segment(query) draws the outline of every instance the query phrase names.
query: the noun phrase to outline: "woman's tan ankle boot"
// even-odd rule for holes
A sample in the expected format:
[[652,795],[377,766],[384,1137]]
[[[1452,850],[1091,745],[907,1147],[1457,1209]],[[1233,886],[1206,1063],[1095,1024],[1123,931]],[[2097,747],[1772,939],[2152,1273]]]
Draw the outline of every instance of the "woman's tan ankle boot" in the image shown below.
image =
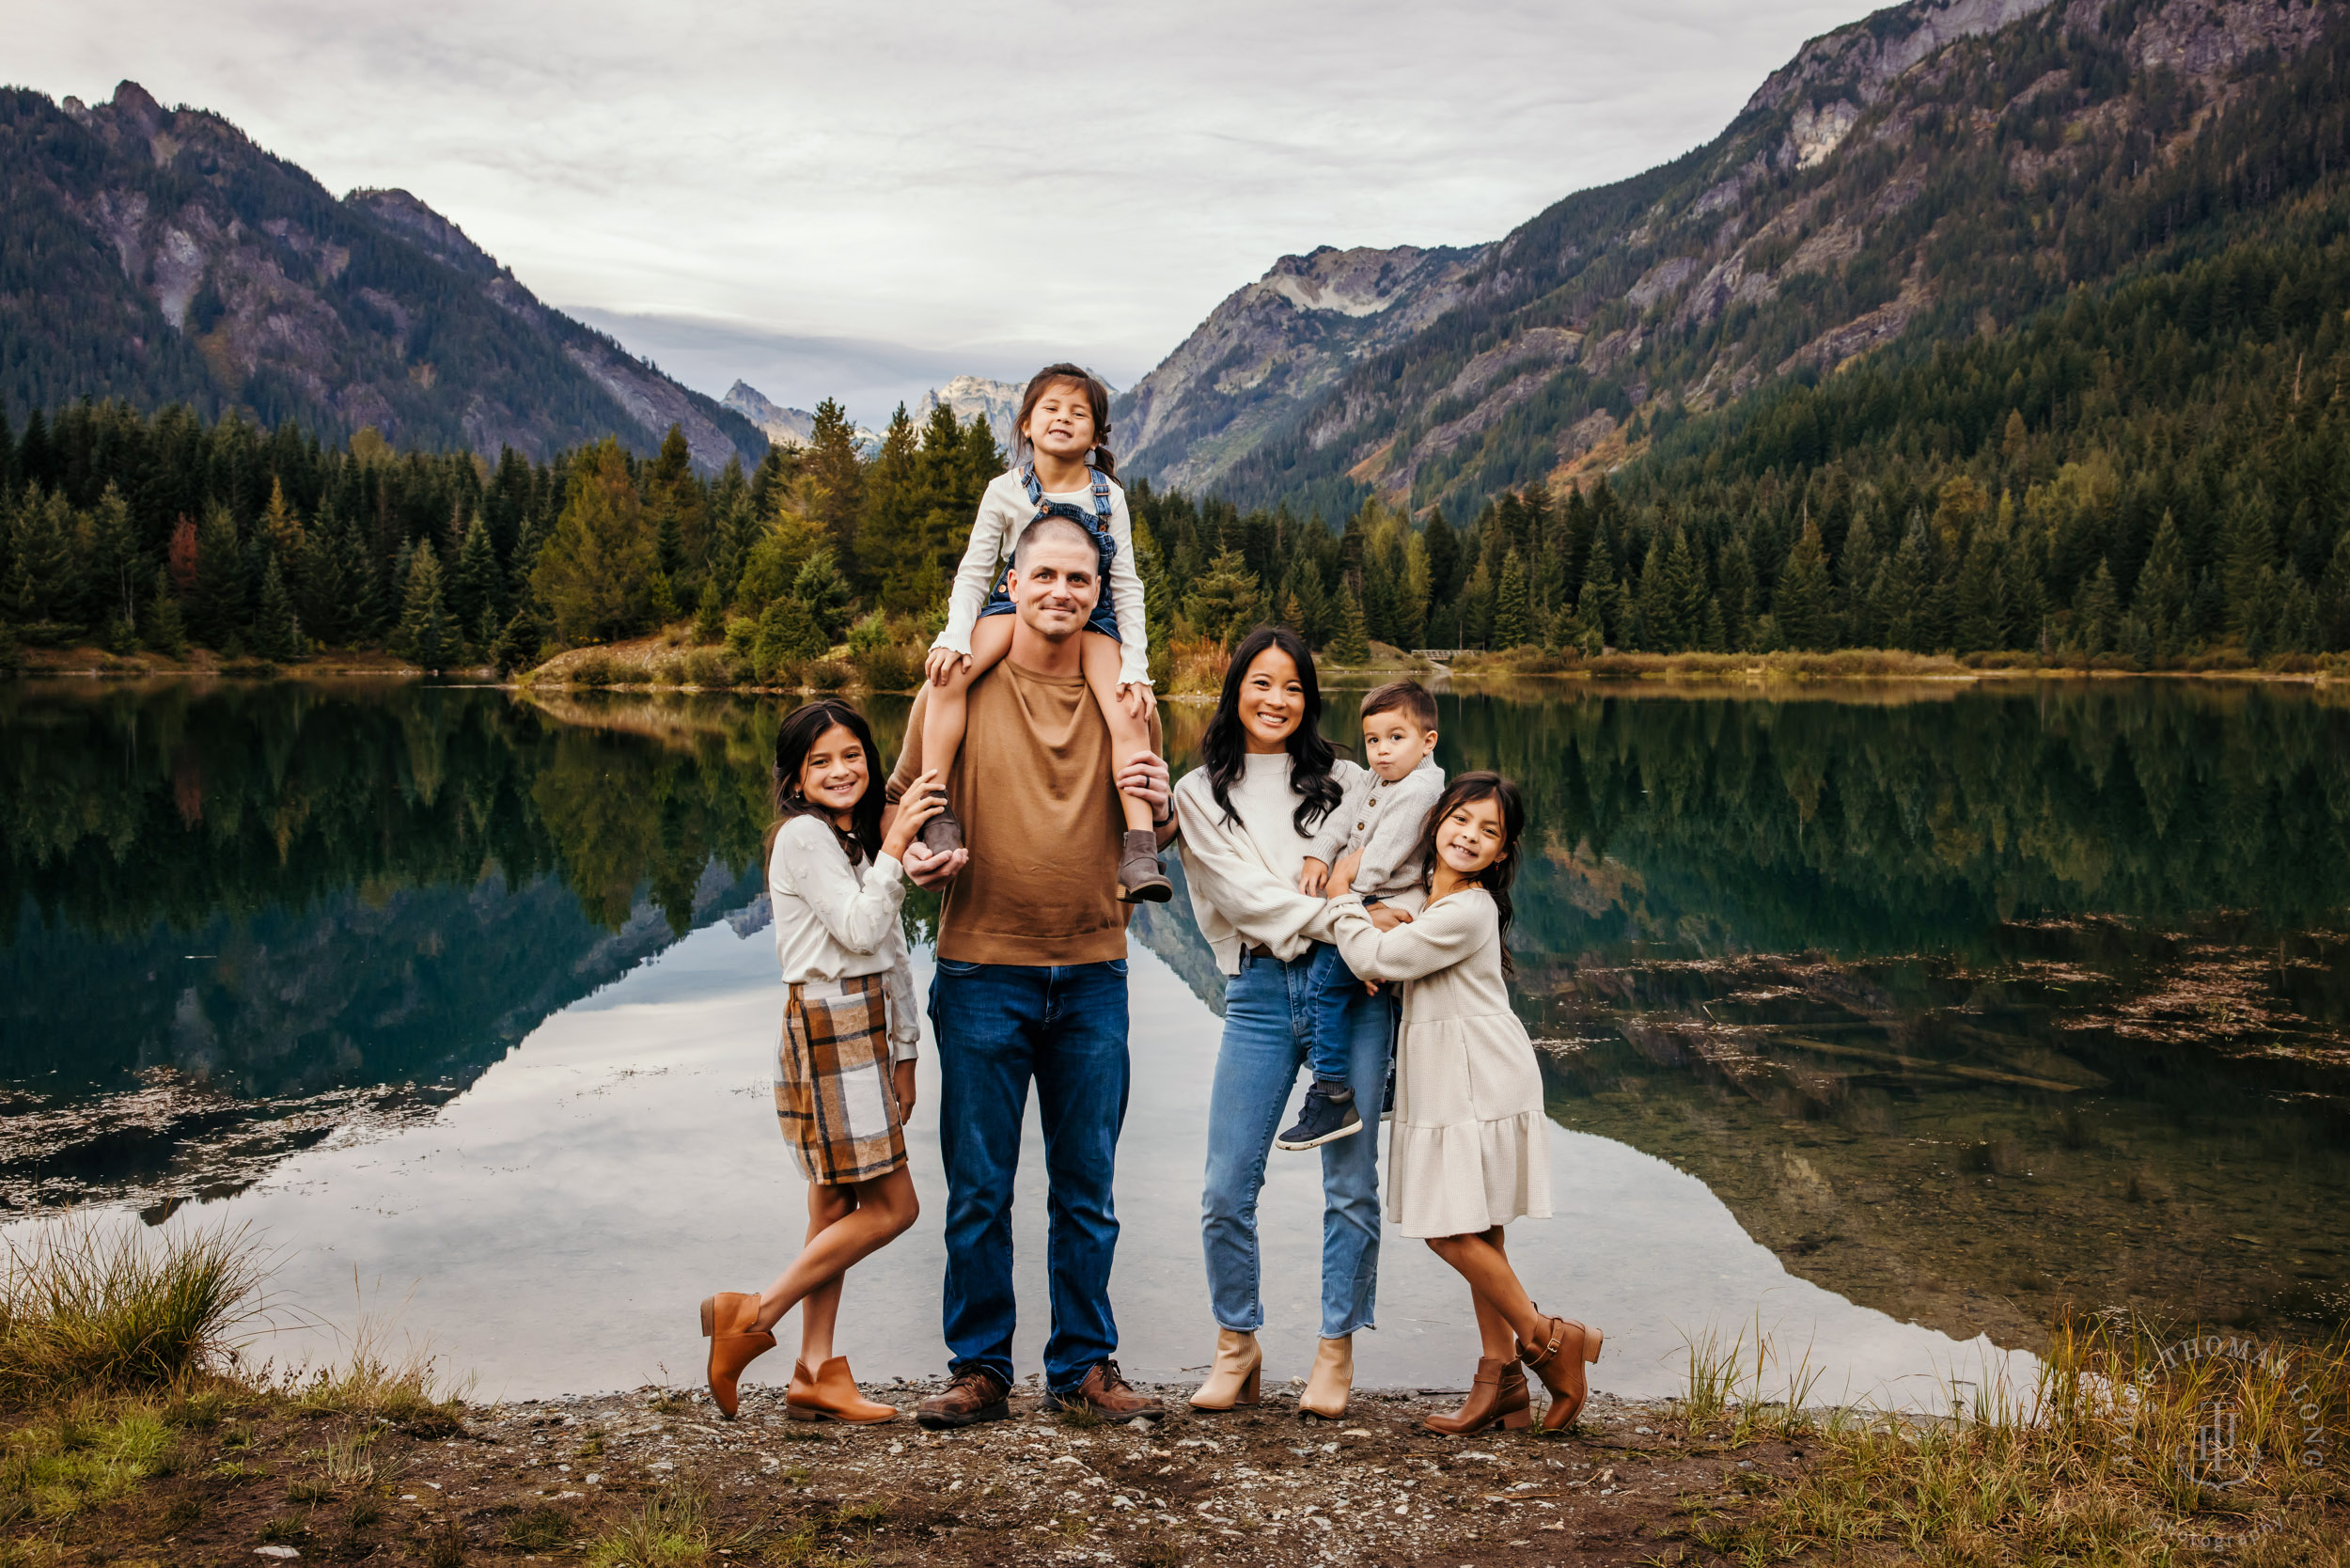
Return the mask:
[[1572,1320],[1544,1317],[1539,1343],[1519,1342],[1519,1359],[1543,1381],[1552,1397],[1540,1427],[1544,1434],[1571,1426],[1589,1398],[1585,1365],[1598,1361],[1604,1339],[1602,1332]]
[[1194,1408],[1210,1411],[1229,1410],[1236,1405],[1257,1405],[1260,1401],[1261,1353],[1253,1332],[1220,1328],[1215,1355],[1209,1376],[1188,1401]]
[[829,1420],[856,1425],[876,1424],[895,1419],[898,1407],[864,1399],[844,1356],[830,1357],[803,1384],[800,1374],[807,1372],[804,1361],[795,1367],[795,1377],[787,1396],[786,1419],[797,1421]]
[[1529,1395],[1524,1373],[1514,1362],[1480,1356],[1470,1392],[1461,1407],[1450,1415],[1433,1415],[1423,1419],[1423,1428],[1448,1435],[1472,1435],[1497,1424],[1511,1430],[1523,1430],[1531,1424]]
[[704,1300],[700,1308],[701,1332],[712,1341],[705,1372],[713,1400],[726,1419],[732,1419],[737,1412],[739,1376],[754,1358],[776,1346],[773,1333],[755,1326],[761,1297],[757,1293],[721,1293]]
[[1334,1421],[1346,1414],[1354,1371],[1351,1336],[1322,1339],[1306,1388],[1298,1402],[1298,1413]]

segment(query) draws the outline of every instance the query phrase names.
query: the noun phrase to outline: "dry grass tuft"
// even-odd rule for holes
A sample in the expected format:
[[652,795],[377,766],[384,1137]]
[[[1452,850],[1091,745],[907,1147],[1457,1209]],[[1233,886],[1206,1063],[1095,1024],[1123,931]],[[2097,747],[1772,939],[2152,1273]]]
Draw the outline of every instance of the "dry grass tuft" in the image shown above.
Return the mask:
[[2350,1343],[2271,1347],[2216,1333],[2167,1341],[2142,1325],[2103,1317],[2060,1328],[2030,1394],[2014,1399],[1991,1389],[1940,1420],[1894,1417],[1836,1425],[1820,1435],[1820,1452],[1752,1521],[1700,1531],[1700,1544],[1746,1562],[1894,1558],[1992,1565],[2075,1562],[2166,1564],[2220,1551],[2263,1563],[2342,1561],[2350,1544],[2337,1511],[2350,1497],[2350,1472],[2333,1437],[2350,1408]]
[[65,1396],[81,1389],[138,1389],[163,1387],[230,1358],[237,1330],[261,1312],[262,1258],[240,1230],[152,1232],[76,1217],[35,1229],[24,1242],[11,1239],[0,1274],[0,1391],[15,1398]]

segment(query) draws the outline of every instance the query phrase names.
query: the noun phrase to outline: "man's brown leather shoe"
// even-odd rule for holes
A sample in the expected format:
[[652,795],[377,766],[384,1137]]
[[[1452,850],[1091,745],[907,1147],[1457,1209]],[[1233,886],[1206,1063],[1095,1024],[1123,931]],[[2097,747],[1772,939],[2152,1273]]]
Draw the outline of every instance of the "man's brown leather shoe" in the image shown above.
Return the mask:
[[1095,1366],[1077,1388],[1069,1392],[1047,1395],[1047,1404],[1058,1408],[1088,1407],[1107,1420],[1121,1421],[1138,1419],[1156,1421],[1167,1414],[1162,1403],[1139,1394],[1127,1384],[1115,1360],[1106,1360]]
[[954,1429],[1009,1418],[1009,1385],[986,1368],[976,1367],[955,1376],[944,1392],[921,1403],[916,1415],[917,1425],[928,1430]]

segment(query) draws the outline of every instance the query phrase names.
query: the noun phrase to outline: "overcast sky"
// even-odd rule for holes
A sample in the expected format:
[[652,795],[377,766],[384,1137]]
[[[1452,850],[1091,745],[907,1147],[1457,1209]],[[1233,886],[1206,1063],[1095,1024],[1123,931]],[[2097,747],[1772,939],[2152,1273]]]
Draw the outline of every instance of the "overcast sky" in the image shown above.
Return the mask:
[[1711,137],[1803,40],[1861,15],[1863,0],[1643,0],[1639,5],[1186,0],[1180,4],[661,5],[429,0],[361,8],[270,0],[90,0],[39,6],[15,5],[5,71],[25,86],[98,101],[129,76],[164,102],[214,109],[340,194],[356,186],[402,186],[455,221],[545,300],[588,316],[697,388],[720,394],[738,373],[787,404],[840,392],[863,421],[958,370],[1018,379],[1047,356],[1083,359],[1123,386],[1157,364],[1220,299],[1287,254],[1319,246],[1467,243],[1496,238],[1562,195],[1639,171]]

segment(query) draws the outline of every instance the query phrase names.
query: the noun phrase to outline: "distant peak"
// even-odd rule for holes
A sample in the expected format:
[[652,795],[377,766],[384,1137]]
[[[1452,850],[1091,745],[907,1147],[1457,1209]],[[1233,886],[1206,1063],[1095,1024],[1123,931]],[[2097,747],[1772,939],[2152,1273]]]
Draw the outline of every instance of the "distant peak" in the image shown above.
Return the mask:
[[160,104],[142,86],[132,80],[124,79],[118,84],[110,105],[116,113],[135,122],[145,133],[151,135],[161,127],[164,113]]

